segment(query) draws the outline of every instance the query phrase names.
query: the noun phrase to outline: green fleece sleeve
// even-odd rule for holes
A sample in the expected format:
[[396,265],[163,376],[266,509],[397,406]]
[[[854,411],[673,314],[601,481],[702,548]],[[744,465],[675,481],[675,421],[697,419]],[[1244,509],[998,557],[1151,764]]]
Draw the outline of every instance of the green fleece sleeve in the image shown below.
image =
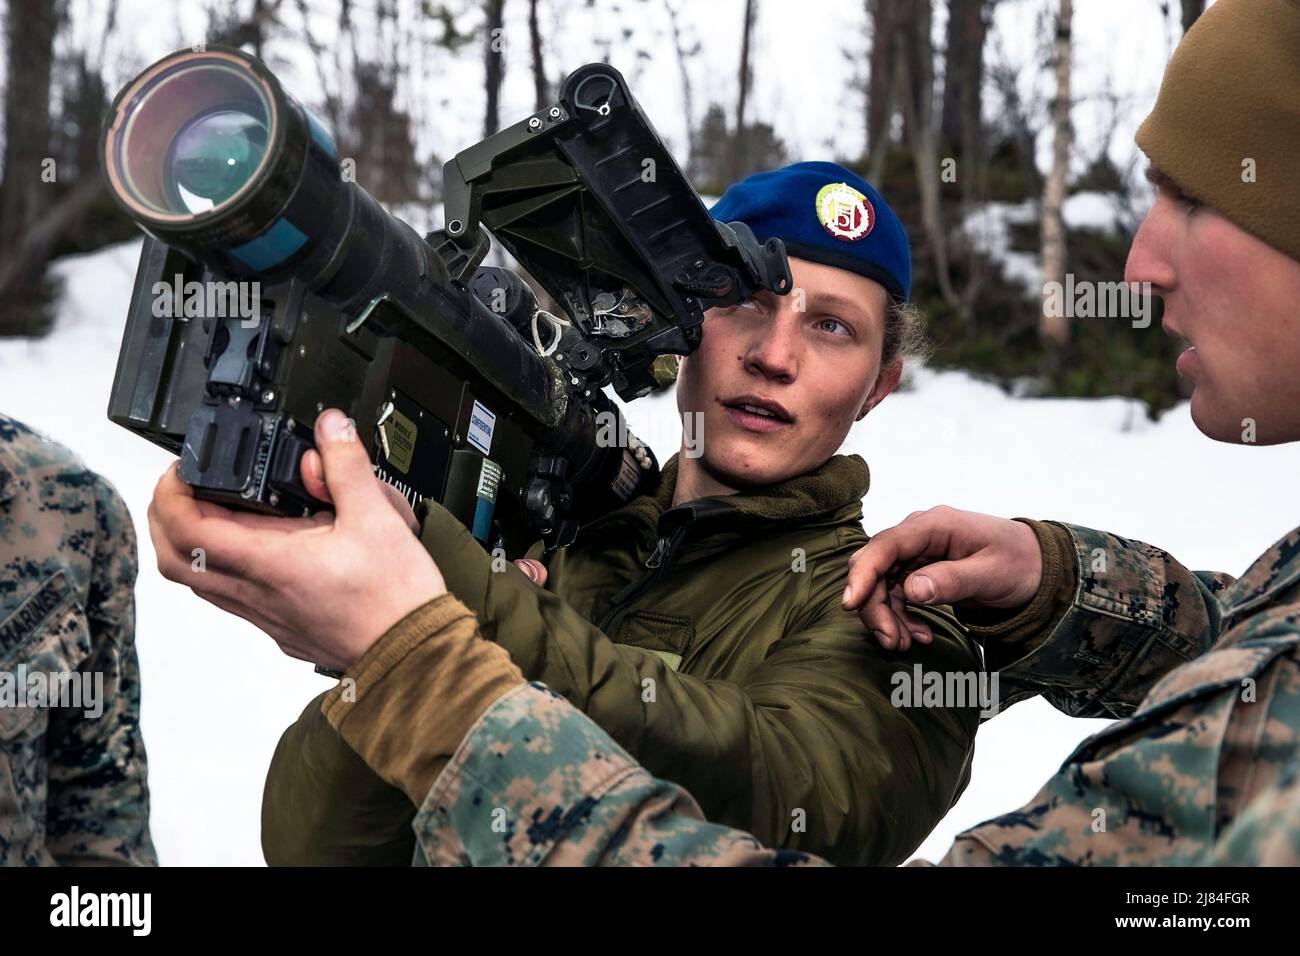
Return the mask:
[[616,643],[557,595],[537,587],[510,564],[494,572],[491,558],[443,508],[430,506],[421,537],[445,575],[449,590],[478,614],[483,634],[506,648],[527,679],[544,683],[580,708],[655,775],[678,782],[698,800],[707,819],[750,831],[766,844],[818,854],[836,862],[896,863],[906,858],[944,814],[966,784],[980,706],[895,706],[896,674],[912,678],[915,668],[974,676],[981,668],[974,650],[951,617],[936,615],[936,643],[907,655],[890,654],[868,639],[858,618],[841,607],[845,568],[832,561],[810,570],[809,599],[798,628],[774,643],[765,660],[742,680],[706,680],[676,671],[649,651]]

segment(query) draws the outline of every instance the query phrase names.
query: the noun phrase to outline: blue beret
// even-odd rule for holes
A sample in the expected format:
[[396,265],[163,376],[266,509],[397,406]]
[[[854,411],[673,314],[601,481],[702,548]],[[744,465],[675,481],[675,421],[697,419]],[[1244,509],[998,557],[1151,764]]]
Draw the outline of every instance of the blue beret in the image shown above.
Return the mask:
[[710,211],[712,218],[726,222],[741,221],[748,225],[760,242],[775,236],[783,240],[789,255],[863,275],[881,284],[896,301],[906,301],[910,293],[911,269],[909,241],[901,222],[877,191],[866,180],[840,165],[827,162],[805,162],[753,175],[730,186]]

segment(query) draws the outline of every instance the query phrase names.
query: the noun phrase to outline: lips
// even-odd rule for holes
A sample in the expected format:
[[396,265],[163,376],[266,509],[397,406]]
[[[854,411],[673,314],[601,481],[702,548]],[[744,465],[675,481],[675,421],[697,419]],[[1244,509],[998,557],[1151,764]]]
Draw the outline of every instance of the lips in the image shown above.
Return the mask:
[[784,423],[792,423],[795,419],[781,404],[775,401],[750,394],[746,394],[729,400],[721,401],[724,406],[741,410],[751,413],[773,418]]
[[1199,361],[1194,344],[1175,326],[1166,319],[1162,323],[1162,327],[1166,334],[1174,338],[1180,348],[1180,352],[1176,360],[1176,371],[1184,377],[1194,378],[1199,369]]
[[781,430],[793,424],[794,418],[780,403],[754,395],[744,395],[725,401],[719,400],[730,419],[744,429],[759,433],[769,433]]

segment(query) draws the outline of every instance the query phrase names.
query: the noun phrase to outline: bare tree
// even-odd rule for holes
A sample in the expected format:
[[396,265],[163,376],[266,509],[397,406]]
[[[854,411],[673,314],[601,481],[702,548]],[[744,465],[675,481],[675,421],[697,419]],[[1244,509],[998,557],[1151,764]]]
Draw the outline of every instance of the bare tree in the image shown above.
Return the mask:
[[264,45],[271,29],[279,24],[279,12],[283,0],[254,0],[248,16],[242,16],[233,5],[228,3],[218,5],[210,4],[207,9],[209,24],[209,41],[236,46],[251,46],[255,56],[262,57]]
[[550,97],[549,88],[544,65],[542,36],[539,23],[538,10],[539,0],[530,0],[529,13],[529,27],[535,97],[535,110],[541,110],[549,104]]
[[63,5],[44,0],[10,0],[7,19],[8,73],[5,95],[4,175],[0,187],[0,323],[0,328],[11,333],[32,334],[41,331],[44,321],[43,291],[44,251],[33,239],[33,227],[47,216],[55,191],[47,173],[51,139],[50,99],[55,37],[63,12]]
[[670,0],[662,0],[667,13],[680,74],[682,89],[683,107],[686,119],[686,156],[693,156],[695,151],[695,137],[693,91],[687,64],[689,57],[698,54],[700,47],[698,40],[690,50],[685,45],[681,28],[679,11]]
[[934,104],[933,46],[931,38],[932,0],[904,0],[908,13],[904,32],[905,54],[895,60],[899,95],[903,108],[905,136],[913,161],[921,205],[922,224],[934,259],[937,283],[944,300],[955,309],[961,304],[951,284],[946,234],[942,213]]
[[505,72],[504,41],[504,0],[485,0],[485,11],[486,15],[484,57],[485,69],[486,105],[484,124],[484,137],[492,135],[500,129],[500,97]]
[[48,155],[50,136],[50,98],[55,36],[60,18],[60,6],[45,0],[10,0],[7,22],[9,72],[5,94],[5,127],[4,174],[0,189],[0,245],[7,247],[41,215],[49,197],[49,191],[41,180],[42,162]]
[[753,33],[757,15],[757,0],[746,0],[742,33],[741,54],[739,64],[738,87],[735,128],[736,145],[735,152],[735,174],[732,179],[739,178],[740,170],[745,166],[746,138],[746,109],[753,79],[751,51]]
[[964,159],[977,151],[981,130],[981,93],[984,75],[983,53],[992,6],[991,0],[950,0],[946,40],[944,89],[941,128],[942,139]]
[[[1066,195],[1068,167],[1073,138],[1071,121],[1072,23],[1073,0],[1059,0],[1054,47],[1054,65],[1056,91],[1051,110],[1054,139],[1052,165],[1044,186],[1041,215],[1041,253],[1044,287],[1051,282],[1064,283],[1066,270],[1066,240],[1063,208]],[[1039,326],[1039,339],[1052,350],[1059,350],[1068,345],[1070,337],[1069,319],[1065,314],[1053,315],[1047,306],[1049,299],[1045,291]]]
[[890,125],[894,114],[898,72],[895,63],[904,54],[900,52],[900,35],[906,21],[907,0],[867,0],[867,10],[871,28],[870,74],[868,78],[866,113],[868,160],[867,178],[879,187],[888,150]]

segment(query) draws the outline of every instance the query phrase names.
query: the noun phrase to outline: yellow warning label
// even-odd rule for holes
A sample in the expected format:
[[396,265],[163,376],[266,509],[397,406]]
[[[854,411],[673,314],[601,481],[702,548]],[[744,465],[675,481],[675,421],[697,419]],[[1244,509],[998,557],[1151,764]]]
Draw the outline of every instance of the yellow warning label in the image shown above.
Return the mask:
[[380,427],[385,439],[386,458],[396,469],[405,474],[411,465],[417,434],[417,428],[414,422],[400,412],[394,409],[392,414]]

